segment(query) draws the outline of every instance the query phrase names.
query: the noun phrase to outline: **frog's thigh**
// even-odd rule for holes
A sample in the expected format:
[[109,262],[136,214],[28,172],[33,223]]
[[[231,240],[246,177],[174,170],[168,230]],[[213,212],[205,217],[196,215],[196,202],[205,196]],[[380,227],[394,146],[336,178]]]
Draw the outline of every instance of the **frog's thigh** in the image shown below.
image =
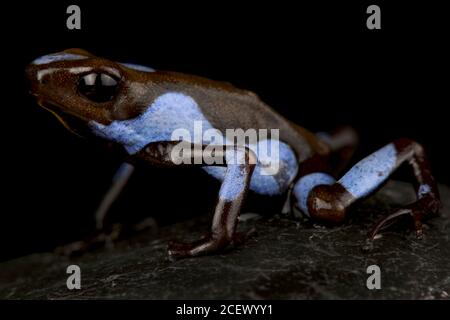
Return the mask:
[[[254,146],[248,146],[258,157],[258,163],[255,167],[250,183],[250,190],[258,194],[271,196],[283,194],[288,188],[294,179],[297,173],[299,165],[295,154],[291,148],[286,144],[282,142],[279,142],[278,152],[272,152],[271,146],[267,149],[261,147],[263,143],[267,143],[267,141],[263,141]],[[221,181],[225,178],[226,167],[204,167],[203,169],[210,174]],[[271,145],[269,141],[269,147]]]

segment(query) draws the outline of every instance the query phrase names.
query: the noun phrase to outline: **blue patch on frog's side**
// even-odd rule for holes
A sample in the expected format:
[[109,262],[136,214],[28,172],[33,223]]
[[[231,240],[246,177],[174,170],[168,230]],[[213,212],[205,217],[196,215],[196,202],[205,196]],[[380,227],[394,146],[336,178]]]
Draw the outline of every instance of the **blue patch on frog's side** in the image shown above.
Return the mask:
[[42,56],[36,59],[31,63],[37,65],[52,63],[50,62],[63,61],[78,60],[87,59],[88,57],[82,55],[67,53],[61,53],[59,54],[53,54]]
[[[213,128],[209,121],[205,118],[197,104],[192,98],[182,93],[170,92],[159,96],[147,109],[144,113],[134,119],[115,121],[108,125],[104,125],[91,120],[89,124],[94,133],[102,137],[122,144],[130,154],[135,154],[148,144],[152,142],[172,140],[172,133],[177,129],[183,128],[189,131],[194,138],[194,121],[201,121],[203,131]],[[298,161],[292,149],[285,143],[279,141],[279,171],[274,175],[264,175],[267,171],[265,164],[270,160],[275,161],[275,153],[268,149],[266,160],[259,151],[259,144],[268,142],[262,140],[255,146],[247,146],[257,155],[259,163],[256,165],[249,188],[259,194],[270,195],[276,195],[285,192],[297,173],[298,169]],[[223,181],[227,168],[210,166],[203,169],[216,178]],[[269,142],[268,147],[273,145]]]
[[184,94],[175,92],[169,92],[158,97],[147,109],[144,113],[137,117],[129,120],[113,121],[110,125],[105,125],[92,121],[89,124],[95,133],[102,137],[122,144],[130,154],[135,154],[148,144],[152,142],[172,140],[172,133],[177,129],[183,128],[189,131],[192,138],[194,135],[194,121],[202,121],[203,130],[213,128],[203,115],[196,102],[190,97]]
[[155,72],[155,69],[145,66],[132,63],[119,63],[122,65],[128,68],[133,69],[138,71],[147,72]]
[[356,198],[364,197],[372,192],[386,180],[396,167],[397,161],[397,151],[393,143],[391,143],[368,156],[359,162],[348,171],[338,182]]
[[297,203],[302,212],[309,217],[310,216],[309,211],[307,206],[307,202],[309,194],[313,188],[319,185],[330,185],[335,183],[335,179],[328,174],[320,172],[315,172],[301,177],[294,187],[293,190],[294,195],[297,201]]

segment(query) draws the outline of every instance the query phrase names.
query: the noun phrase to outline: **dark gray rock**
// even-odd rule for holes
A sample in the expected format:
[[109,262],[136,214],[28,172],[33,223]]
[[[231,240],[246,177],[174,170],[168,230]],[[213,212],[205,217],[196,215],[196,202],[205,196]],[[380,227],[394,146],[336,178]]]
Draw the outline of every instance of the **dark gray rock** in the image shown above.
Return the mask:
[[[15,299],[226,299],[234,298],[271,299],[450,299],[450,188],[441,185],[441,192],[444,206],[441,216],[430,220],[425,224],[425,238],[418,241],[410,228],[392,228],[384,231],[370,252],[363,251],[367,232],[379,218],[394,206],[411,201],[413,197],[412,188],[407,184],[396,182],[387,185],[374,197],[363,202],[354,211],[351,219],[339,227],[326,227],[314,225],[307,221],[298,221],[278,216],[270,218],[249,219],[241,223],[241,228],[248,229],[255,226],[258,234],[243,245],[224,254],[170,262],[166,253],[167,240],[172,238],[195,239],[208,229],[209,221],[207,217],[164,228],[157,233],[147,232],[130,240],[120,242],[114,249],[94,251],[76,259],[69,259],[49,253],[40,253],[9,261],[0,264],[0,298]],[[78,264],[82,271],[82,290],[69,291],[66,287],[66,267],[71,264]],[[380,266],[382,274],[381,290],[367,290],[366,285],[366,267],[373,264]]]

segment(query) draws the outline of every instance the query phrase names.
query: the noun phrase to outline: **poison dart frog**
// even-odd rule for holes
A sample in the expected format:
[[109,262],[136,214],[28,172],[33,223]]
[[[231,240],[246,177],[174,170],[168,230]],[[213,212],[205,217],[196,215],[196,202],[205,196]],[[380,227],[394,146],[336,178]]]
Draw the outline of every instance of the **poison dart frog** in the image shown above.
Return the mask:
[[[391,142],[358,162],[346,172],[337,176],[329,158],[338,154],[343,163],[347,162],[358,141],[355,131],[347,127],[329,134],[321,133],[315,134],[281,116],[252,92],[236,88],[231,84],[180,73],[162,71],[140,65],[116,62],[95,56],[81,49],[70,49],[58,53],[41,56],[27,66],[26,75],[31,84],[31,93],[36,97],[39,104],[54,114],[69,129],[75,132],[83,130],[116,144],[126,152],[130,159],[138,159],[151,165],[199,167],[221,182],[211,228],[205,237],[193,243],[171,242],[168,249],[169,256],[175,258],[190,257],[213,253],[239,242],[243,237],[236,229],[241,208],[249,191],[269,198],[290,193],[290,207],[314,221],[326,223],[340,223],[347,217],[349,207],[378,190],[399,166],[407,163],[412,169],[417,200],[412,203],[393,211],[378,222],[368,236],[372,241],[381,228],[402,216],[410,216],[418,236],[422,235],[422,222],[424,218],[438,212],[440,207],[439,193],[423,148],[418,142],[403,138]],[[107,210],[133,171],[132,164],[123,164],[120,169],[112,186],[97,212],[97,225],[101,227]],[[231,142],[225,133],[230,129],[236,132],[266,132],[251,141]],[[182,142],[185,149],[180,157],[175,151]],[[208,161],[203,154],[209,150],[214,161]],[[77,119],[76,128],[68,122],[68,118]],[[210,132],[196,137],[196,131]]]

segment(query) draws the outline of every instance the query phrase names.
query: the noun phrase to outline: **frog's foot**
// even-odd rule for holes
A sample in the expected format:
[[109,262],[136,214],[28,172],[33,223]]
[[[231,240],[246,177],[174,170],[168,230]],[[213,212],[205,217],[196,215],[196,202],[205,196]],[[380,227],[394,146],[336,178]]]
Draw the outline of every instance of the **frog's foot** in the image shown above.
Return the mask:
[[230,240],[223,238],[217,238],[211,235],[207,235],[199,240],[191,243],[186,243],[171,241],[173,242],[169,243],[168,250],[169,258],[173,260],[178,259],[192,257],[201,255],[205,255],[209,253],[220,251],[226,247],[230,244]]
[[429,194],[411,204],[396,210],[390,214],[379,221],[370,232],[368,238],[368,244],[372,244],[376,236],[382,229],[385,229],[393,224],[397,221],[403,216],[407,216],[411,218],[414,224],[415,229],[417,238],[420,239],[423,237],[423,231],[422,222],[424,219],[426,217],[438,214],[439,210],[441,206],[439,199]]
[[211,234],[206,235],[199,240],[191,243],[187,243],[177,242],[173,241],[169,243],[168,250],[169,258],[172,260],[186,258],[215,253],[217,253],[227,248],[239,246],[255,233],[255,229],[251,229],[248,233],[235,233],[230,240],[224,237],[219,238]]
[[131,237],[140,233],[156,227],[156,221],[152,218],[147,218],[138,223],[131,225],[115,224],[108,228],[108,230],[98,231],[82,240],[73,242],[56,248],[54,253],[66,256],[78,256],[88,252],[103,248],[110,249],[114,247],[117,242]]

